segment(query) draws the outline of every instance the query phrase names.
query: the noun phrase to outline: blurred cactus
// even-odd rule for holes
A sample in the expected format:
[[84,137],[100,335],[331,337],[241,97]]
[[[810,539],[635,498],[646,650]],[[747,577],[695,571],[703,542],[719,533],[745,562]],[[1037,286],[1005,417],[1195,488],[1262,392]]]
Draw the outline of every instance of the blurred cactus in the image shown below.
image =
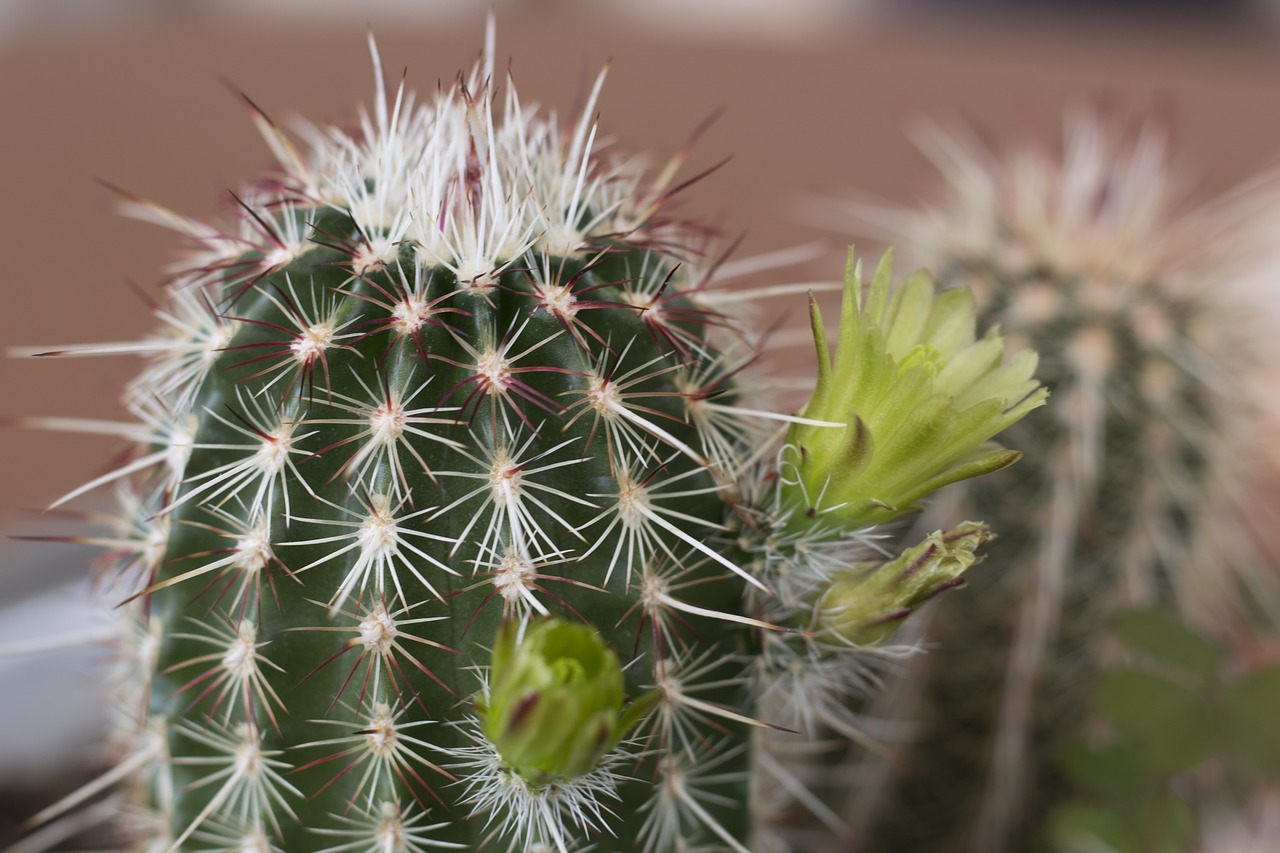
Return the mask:
[[1180,196],[1166,164],[1164,133],[1151,126],[1129,141],[1089,113],[1068,119],[1060,148],[1027,146],[1002,157],[961,136],[932,130],[923,145],[945,180],[945,191],[938,203],[913,210],[854,203],[861,225],[936,272],[943,287],[965,287],[977,297],[980,317],[1041,354],[1040,374],[1055,397],[1052,415],[1012,430],[1017,445],[1033,458],[993,489],[976,480],[933,524],[945,525],[960,517],[981,517],[1002,535],[999,562],[982,573],[962,607],[940,609],[923,634],[938,651],[916,659],[874,710],[899,722],[915,720],[918,727],[892,763],[871,759],[866,794],[857,805],[866,850],[1033,850],[1052,807],[1070,787],[1056,762],[1057,748],[1080,733],[1107,650],[1105,626],[1117,608],[1166,602],[1189,620],[1223,625],[1241,611],[1241,592],[1265,563],[1250,543],[1267,503],[1251,492],[1250,478],[1270,463],[1249,454],[1264,403],[1254,383],[1264,374],[1265,310],[1244,287],[1235,229],[1244,222],[1240,202],[1193,214],[1176,214]]
[[[132,442],[123,463],[63,498],[113,484],[123,497],[117,530],[95,540],[111,553],[105,586],[121,606],[119,767],[37,819],[44,823],[107,788],[125,797],[123,850],[423,851],[427,849],[765,851],[780,843],[770,823],[797,804],[828,817],[773,738],[785,725],[818,756],[832,727],[859,736],[843,708],[874,685],[863,675],[906,610],[953,583],[988,534],[975,523],[935,537],[900,559],[866,528],[901,517],[937,486],[1003,467],[1017,455],[986,442],[1044,400],[1026,352],[1002,366],[999,334],[976,338],[972,300],[935,293],[920,276],[891,299],[897,322],[871,334],[890,301],[890,266],[881,266],[866,302],[851,268],[834,367],[820,333],[821,375],[879,391],[850,397],[824,379],[803,417],[770,414],[737,380],[755,355],[716,281],[705,230],[667,217],[678,159],[651,181],[635,163],[596,150],[595,89],[566,126],[522,104],[510,80],[497,101],[492,36],[479,67],[420,106],[406,90],[383,91],[355,131],[310,127],[301,146],[250,104],[278,171],[238,192],[229,225],[207,226],[135,198],[130,211],[179,230],[193,245],[167,284],[162,330],[144,341],[65,348],[59,354],[139,354],[148,362],[125,396],[135,423],[32,419],[33,427],[116,434]],[[892,489],[880,490],[864,473],[893,467]],[[864,345],[884,350],[864,366]]]

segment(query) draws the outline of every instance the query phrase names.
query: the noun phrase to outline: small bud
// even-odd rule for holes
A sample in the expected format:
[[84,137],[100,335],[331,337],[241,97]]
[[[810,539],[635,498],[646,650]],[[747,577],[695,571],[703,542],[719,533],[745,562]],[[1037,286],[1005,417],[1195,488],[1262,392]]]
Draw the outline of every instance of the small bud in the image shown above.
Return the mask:
[[[996,329],[977,340],[975,304],[967,289],[937,291],[923,271],[911,276],[891,294],[892,254],[885,255],[864,298],[852,253],[846,279],[836,357],[832,360],[818,307],[811,301],[811,316],[820,371],[814,394],[801,415],[810,421],[793,424],[787,442],[797,450],[796,475],[784,485],[784,498],[797,510],[791,515],[793,528],[815,516],[850,529],[880,524],[916,509],[919,500],[945,485],[999,470],[1015,462],[1022,455],[990,442],[991,438],[1045,402],[1047,391],[1032,377],[1038,362],[1034,350],[1022,350],[1005,360],[1004,341]],[[811,421],[843,423],[844,427],[825,426]]]
[[888,638],[903,620],[925,601],[944,590],[963,586],[962,573],[981,558],[976,555],[977,549],[994,538],[985,523],[965,522],[946,532],[937,531],[890,562],[871,566],[857,566],[835,577],[816,607],[816,627],[819,633],[842,644],[871,645]]
[[624,682],[622,668],[617,657],[592,627],[547,617],[526,623],[508,621],[499,629],[492,655],[488,696],[477,703],[483,731],[508,767],[533,785],[580,776],[594,770],[600,760],[655,704],[647,694],[624,708]]

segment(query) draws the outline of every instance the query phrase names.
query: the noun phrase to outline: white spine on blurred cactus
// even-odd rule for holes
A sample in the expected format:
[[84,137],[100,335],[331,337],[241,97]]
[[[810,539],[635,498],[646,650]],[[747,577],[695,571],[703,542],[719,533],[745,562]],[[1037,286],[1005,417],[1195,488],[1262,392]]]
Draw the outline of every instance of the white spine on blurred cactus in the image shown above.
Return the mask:
[[[919,128],[915,139],[947,184],[939,203],[916,210],[858,203],[844,207],[845,214],[916,261],[939,272],[969,265],[1037,279],[1004,295],[1008,301],[996,316],[1011,341],[1023,342],[1072,309],[1083,317],[1075,336],[1054,355],[1074,377],[1071,387],[1055,389],[1058,416],[1071,437],[1054,465],[1071,483],[1061,503],[1069,515],[1089,501],[1106,458],[1102,417],[1125,402],[1115,398],[1118,376],[1131,374],[1144,403],[1159,415],[1148,425],[1146,466],[1156,495],[1147,495],[1149,530],[1172,534],[1163,518],[1170,505],[1209,523],[1198,525],[1177,558],[1159,557],[1155,533],[1139,534],[1132,574],[1117,580],[1120,599],[1141,604],[1154,595],[1156,564],[1170,571],[1186,610],[1202,619],[1224,618],[1240,588],[1212,581],[1268,565],[1249,530],[1266,510],[1255,489],[1277,465],[1262,431],[1280,410],[1267,386],[1276,349],[1274,331],[1280,320],[1274,297],[1274,267],[1263,264],[1274,241],[1265,212],[1274,207],[1273,176],[1249,183],[1203,207],[1189,209],[1186,182],[1169,162],[1169,129],[1149,121],[1131,138],[1095,112],[1078,108],[1065,115],[1061,146],[1023,145],[997,155],[963,132],[929,125]],[[1206,477],[1190,477],[1175,459],[1161,458],[1171,445],[1170,430],[1181,435],[1209,458]],[[1225,408],[1205,423],[1205,415],[1178,407],[1177,383],[1193,384]],[[1126,363],[1107,328],[1111,323],[1126,323],[1147,356],[1141,363]],[[948,284],[968,287],[980,299],[980,310],[992,311],[990,278],[960,273]],[[1079,281],[1078,293],[1064,294],[1053,281]],[[1184,339],[1173,327],[1185,320]]]
[[[1270,561],[1257,549],[1257,529],[1269,503],[1257,490],[1277,468],[1275,456],[1262,450],[1260,426],[1274,405],[1258,389],[1257,376],[1273,375],[1274,297],[1250,285],[1247,266],[1258,257],[1245,235],[1259,195],[1247,192],[1187,214],[1184,189],[1168,165],[1166,129],[1149,123],[1132,139],[1090,111],[1068,114],[1060,147],[1028,145],[994,153],[968,133],[924,126],[916,140],[945,182],[936,202],[917,208],[844,200],[818,202],[826,227],[833,221],[896,245],[900,254],[935,271],[944,285],[971,288],[986,322],[998,323],[1012,342],[1029,343],[1040,351],[1044,377],[1054,395],[1057,436],[1052,447],[1038,447],[1026,432],[1020,440],[1045,474],[1043,493],[1023,508],[1025,535],[1036,543],[1021,570],[1026,588],[1005,674],[998,735],[987,780],[969,779],[986,790],[970,841],[977,850],[1001,850],[1027,785],[1031,719],[1037,712],[1035,690],[1064,620],[1064,595],[1083,566],[1072,564],[1082,538],[1098,541],[1097,525],[1116,522],[1093,517],[1103,491],[1113,490],[1107,469],[1125,467],[1133,522],[1104,544],[1116,570],[1089,593],[1090,607],[1100,610],[1157,600],[1168,591],[1191,618],[1224,627]],[[1117,458],[1107,438],[1118,422],[1137,430],[1135,455]],[[983,517],[1004,534],[1016,520]],[[873,819],[877,798],[868,797],[861,817]],[[914,716],[915,711],[894,706],[893,713]]]

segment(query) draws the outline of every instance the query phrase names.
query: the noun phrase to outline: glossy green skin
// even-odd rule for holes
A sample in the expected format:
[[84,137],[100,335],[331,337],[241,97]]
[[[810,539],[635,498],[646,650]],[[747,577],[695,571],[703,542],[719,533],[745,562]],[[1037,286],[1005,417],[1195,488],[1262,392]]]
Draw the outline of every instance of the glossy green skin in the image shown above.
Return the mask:
[[[387,310],[357,295],[386,300],[376,286],[393,293],[393,278],[383,270],[351,283],[350,257],[319,245],[247,289],[224,314],[245,320],[201,387],[193,407],[200,424],[179,499],[201,474],[244,455],[244,451],[202,449],[201,445],[246,444],[244,436],[208,413],[228,414],[276,375],[252,376],[276,361],[245,362],[278,349],[252,344],[284,341],[289,319],[266,293],[286,291],[286,274],[301,300],[337,298],[339,323],[361,334],[326,352],[327,371],[315,370],[313,388],[277,382],[261,399],[304,420],[355,417],[329,405],[328,391],[365,399],[357,374],[370,389],[399,381],[407,388],[431,380],[410,407],[466,405],[467,426],[433,426],[481,460],[494,442],[495,412],[507,404],[472,394],[467,355],[453,335],[476,344],[493,328],[500,335],[527,322],[512,353],[554,336],[521,364],[551,368],[519,376],[550,405],[570,406],[605,347],[585,333],[590,353],[538,305],[524,271],[508,271],[487,298],[460,292],[440,304],[458,311],[439,315],[453,330],[424,325],[420,341],[385,329]],[[379,696],[363,686],[367,670],[354,649],[332,659],[355,634],[307,629],[357,624],[349,613],[330,618],[327,603],[359,549],[293,577],[276,567],[260,594],[239,598],[234,574],[208,574],[153,593],[148,608],[165,625],[151,701],[152,713],[207,728],[210,715],[233,726],[245,718],[242,700],[230,715],[202,685],[186,685],[217,664],[181,665],[216,648],[175,634],[199,633],[198,622],[230,631],[244,612],[257,615],[259,652],[282,671],[262,669],[282,703],[273,726],[259,701],[254,716],[265,733],[265,748],[296,770],[283,775],[305,798],[284,793],[299,820],[281,814],[279,848],[293,853],[342,843],[310,831],[322,827],[347,828],[335,815],[353,814],[352,801],[365,766],[341,773],[353,758],[320,761],[346,747],[298,745],[355,733],[375,702],[397,703],[395,692],[384,679]],[[400,721],[435,720],[410,732],[444,750],[469,746],[468,728],[448,724],[468,717],[504,608],[492,585],[471,574],[487,519],[482,519],[453,554],[448,543],[415,538],[412,543],[461,573],[457,577],[414,559],[445,600],[436,599],[403,568],[399,574],[414,617],[448,617],[413,627],[414,634],[453,651],[412,644],[413,655],[440,683],[402,659],[400,679],[408,708]],[[540,432],[523,454],[544,464],[581,458],[537,480],[598,505],[599,510],[541,492],[538,497],[586,537],[581,541],[535,509],[558,548],[582,554],[605,530],[609,517],[587,526],[611,501],[603,496],[618,492],[601,428],[593,437],[590,413],[567,425],[578,409],[553,411],[513,396],[510,400]],[[297,468],[317,497],[289,476],[290,521],[277,494],[272,523],[273,551],[292,573],[334,550],[335,545],[284,545],[350,531],[303,521],[344,517],[324,500],[363,515],[369,500],[339,473],[360,443],[337,445],[361,430],[357,425],[321,424],[299,427]],[[633,698],[652,682],[652,641],[621,566],[604,582],[612,537],[584,563],[559,563],[547,572],[604,588],[600,591],[548,580],[542,600],[565,619],[584,618],[603,634],[625,663],[636,653],[644,660],[627,670],[626,692]],[[494,829],[458,801],[463,788],[430,767],[416,765],[420,778],[382,779],[378,796],[429,807],[428,823],[449,822],[430,836],[479,849]],[[661,358],[648,372],[685,361],[687,356],[653,334],[637,308],[619,303],[578,313],[581,321],[619,353],[632,341],[614,375]],[[172,510],[173,531],[157,580],[176,576],[209,560],[193,556],[228,547],[230,540],[199,525],[227,526],[199,505],[220,502],[225,511],[244,516],[235,499],[188,500]],[[172,728],[168,739],[178,800],[172,829],[176,836],[206,806],[218,785],[187,788],[211,770],[182,762],[210,751]],[[411,457],[401,454],[413,500],[402,512],[446,506],[480,485],[471,478],[427,475]],[[575,290],[647,275],[665,276],[674,262],[645,259],[646,250],[619,245],[602,263],[582,276]],[[622,770],[637,780],[621,787],[619,841],[604,839],[600,849],[638,850],[639,806],[651,792],[652,769],[630,762]],[[715,579],[689,588],[683,597],[703,607],[739,612],[744,585],[721,567],[704,563],[688,576]],[[687,616],[689,641],[721,658],[738,650],[744,639],[728,623]],[[408,523],[453,539],[489,504],[481,493],[436,519],[429,512]],[[730,511],[719,492],[663,501],[664,506],[718,525],[730,519]],[[476,471],[481,467],[445,444],[414,438],[414,446],[432,471]],[[663,412],[662,427],[696,448],[699,438],[684,421],[680,396],[645,396],[639,404]],[[663,444],[656,447],[662,462],[643,471],[665,479],[701,466]],[[727,809],[712,803],[708,807],[731,833],[746,837],[746,808]],[[633,385],[631,391],[671,392],[673,371]],[[457,288],[455,276],[443,269],[432,272],[431,298]],[[584,297],[594,302],[623,303],[622,289],[610,283]],[[680,481],[679,492],[711,486],[712,475],[704,470]],[[723,784],[715,791],[743,804],[744,784]],[[344,227],[341,216],[325,215],[316,228],[330,234]],[[739,705],[734,688],[704,697]],[[424,755],[442,768],[455,763],[446,753]],[[732,664],[706,675],[717,680],[736,673]],[[724,764],[725,773],[743,768],[745,757]],[[567,260],[564,281],[585,261]],[[413,252],[405,248],[401,261],[412,270]],[[663,534],[677,554],[687,547]],[[324,720],[350,721],[350,726],[323,725]],[[388,605],[399,603],[388,581]],[[668,304],[691,307],[682,296]],[[356,593],[343,608],[354,612]],[[701,336],[700,323],[684,326]]]

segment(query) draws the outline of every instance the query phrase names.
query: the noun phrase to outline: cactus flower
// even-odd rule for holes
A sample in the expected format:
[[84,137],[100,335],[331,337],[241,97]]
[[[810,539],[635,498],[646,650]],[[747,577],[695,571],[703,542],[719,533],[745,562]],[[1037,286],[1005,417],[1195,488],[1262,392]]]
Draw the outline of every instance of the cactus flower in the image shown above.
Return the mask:
[[832,360],[817,303],[811,298],[811,319],[818,356],[818,380],[813,396],[801,414],[809,421],[846,423],[843,429],[803,422],[793,423],[787,440],[797,453],[795,478],[788,481],[789,497],[810,512],[795,514],[793,520],[815,514],[848,529],[886,522],[918,508],[918,501],[942,486],[999,470],[1015,462],[1021,454],[990,442],[991,438],[1045,402],[1048,393],[1033,377],[1038,355],[1026,348],[1005,359],[1005,344],[997,328],[976,339],[974,299],[966,289],[937,292],[926,272],[916,272],[891,293],[892,252],[881,260],[865,297],[861,285],[861,265],[849,254],[837,352]]

